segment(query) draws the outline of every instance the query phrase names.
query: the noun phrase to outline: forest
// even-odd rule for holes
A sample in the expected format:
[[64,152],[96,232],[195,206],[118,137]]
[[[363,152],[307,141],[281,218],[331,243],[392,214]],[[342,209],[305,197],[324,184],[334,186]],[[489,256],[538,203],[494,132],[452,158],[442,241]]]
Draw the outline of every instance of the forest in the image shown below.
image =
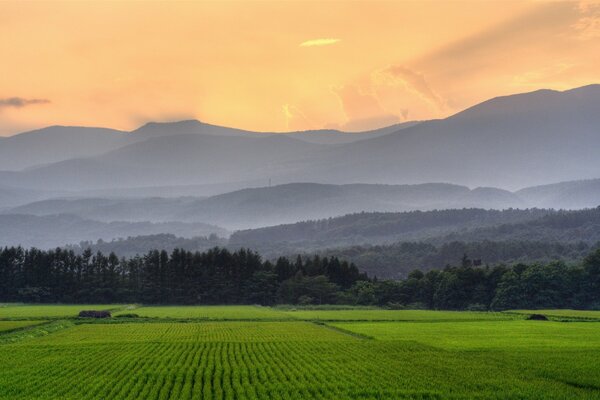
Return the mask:
[[11,247],[0,250],[0,302],[69,303],[113,303],[117,302],[159,304],[331,304],[375,305],[397,308],[446,309],[451,310],[499,310],[517,308],[573,308],[594,309],[600,307],[600,250],[596,250],[574,264],[558,262],[484,266],[464,254],[459,265],[426,271],[414,270],[403,280],[381,280],[361,272],[356,265],[335,257],[312,256],[291,258],[281,257],[275,261],[263,260],[258,253],[245,249],[234,251],[216,247],[204,252],[193,252],[175,248],[171,253],[156,250],[127,259],[88,250],[80,254],[60,248],[49,251]]

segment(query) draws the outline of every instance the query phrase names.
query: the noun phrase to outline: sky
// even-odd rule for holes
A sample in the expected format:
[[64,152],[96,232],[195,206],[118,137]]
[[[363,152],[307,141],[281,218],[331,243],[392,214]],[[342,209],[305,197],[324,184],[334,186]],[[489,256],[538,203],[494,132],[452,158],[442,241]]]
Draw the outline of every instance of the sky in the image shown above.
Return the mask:
[[330,128],[352,131],[367,130],[411,120],[442,118],[492,97],[546,88],[561,90],[600,82],[600,0],[579,2],[513,1],[437,1],[351,2],[341,1],[219,2],[42,2],[0,1],[0,136],[52,125],[102,126],[129,131],[147,122],[198,119],[207,123],[259,131],[285,131]]

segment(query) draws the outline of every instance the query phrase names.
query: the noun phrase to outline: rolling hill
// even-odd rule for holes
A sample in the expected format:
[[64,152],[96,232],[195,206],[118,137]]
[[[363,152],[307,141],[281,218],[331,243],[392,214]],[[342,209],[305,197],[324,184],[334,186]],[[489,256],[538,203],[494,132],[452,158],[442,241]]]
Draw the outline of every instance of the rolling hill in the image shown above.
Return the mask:
[[337,216],[364,211],[400,211],[471,207],[496,208],[524,207],[524,203],[514,194],[503,190],[488,188],[479,188],[471,190],[467,187],[447,184],[399,185],[374,185],[366,184],[332,185],[304,183],[282,185],[239,190],[205,198],[188,197],[168,198],[133,198],[129,199],[99,198],[64,198],[45,200],[10,209],[5,212],[37,215],[74,214],[84,218],[102,221],[194,221],[215,224],[231,230],[272,225]]
[[208,236],[214,233],[223,236],[228,232],[221,228],[207,224],[175,222],[161,223],[139,222],[135,223],[118,221],[108,223],[90,220],[71,215],[38,216],[17,214],[0,215],[0,246],[15,246],[49,248],[88,241],[96,242],[99,238],[105,241],[132,236],[167,233],[186,238],[201,236]]

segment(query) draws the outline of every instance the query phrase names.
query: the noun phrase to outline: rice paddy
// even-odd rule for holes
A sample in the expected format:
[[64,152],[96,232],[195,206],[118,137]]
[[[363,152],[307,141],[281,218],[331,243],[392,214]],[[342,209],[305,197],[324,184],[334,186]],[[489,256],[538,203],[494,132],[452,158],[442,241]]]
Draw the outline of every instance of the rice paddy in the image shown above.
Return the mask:
[[[528,321],[516,314],[456,313],[449,312],[373,310],[310,310],[292,311],[248,306],[216,307],[141,307],[117,312],[139,314],[142,318],[94,320],[71,318],[49,321],[0,321],[0,326],[21,323],[25,330],[0,331],[0,399],[397,399],[600,399],[600,322]],[[77,315],[73,310],[89,309],[93,306],[17,306],[29,315],[55,315],[65,307],[72,307],[66,315]],[[45,307],[36,312],[26,307]]]

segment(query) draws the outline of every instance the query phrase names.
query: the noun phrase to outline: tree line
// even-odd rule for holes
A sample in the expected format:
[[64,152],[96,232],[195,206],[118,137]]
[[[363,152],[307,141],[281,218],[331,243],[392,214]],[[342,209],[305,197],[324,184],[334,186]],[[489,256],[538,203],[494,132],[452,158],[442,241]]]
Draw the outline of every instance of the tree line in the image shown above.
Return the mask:
[[258,303],[263,304],[308,302],[325,303],[335,302],[337,293],[348,289],[358,281],[369,279],[356,266],[334,257],[324,258],[317,256],[310,258],[298,257],[294,260],[282,257],[274,262],[262,260],[258,253],[245,249],[234,251],[216,247],[204,252],[193,252],[175,248],[170,254],[165,251],[152,250],[144,255],[130,258],[119,258],[113,252],[107,256],[99,252],[93,253],[88,249],[79,254],[73,251],[59,248],[52,250],[26,249],[19,247],[11,247],[0,250],[0,302],[32,302],[93,303],[132,302],[160,304],[231,304]]
[[335,257],[318,256],[289,258],[281,257],[274,261],[263,260],[258,253],[245,249],[233,251],[217,247],[204,252],[194,252],[178,249],[171,252],[153,250],[142,256],[119,258],[113,253],[107,255],[89,250],[79,253],[63,249],[45,250],[12,247],[0,249],[0,302],[73,303],[99,303],[130,302],[156,304],[337,304],[377,305],[395,308],[418,308],[464,310],[495,310],[521,308],[600,308],[600,250],[595,251],[576,264],[558,262],[484,266],[464,255],[460,265],[425,272],[415,270],[402,280],[378,280],[360,272],[356,265]]

